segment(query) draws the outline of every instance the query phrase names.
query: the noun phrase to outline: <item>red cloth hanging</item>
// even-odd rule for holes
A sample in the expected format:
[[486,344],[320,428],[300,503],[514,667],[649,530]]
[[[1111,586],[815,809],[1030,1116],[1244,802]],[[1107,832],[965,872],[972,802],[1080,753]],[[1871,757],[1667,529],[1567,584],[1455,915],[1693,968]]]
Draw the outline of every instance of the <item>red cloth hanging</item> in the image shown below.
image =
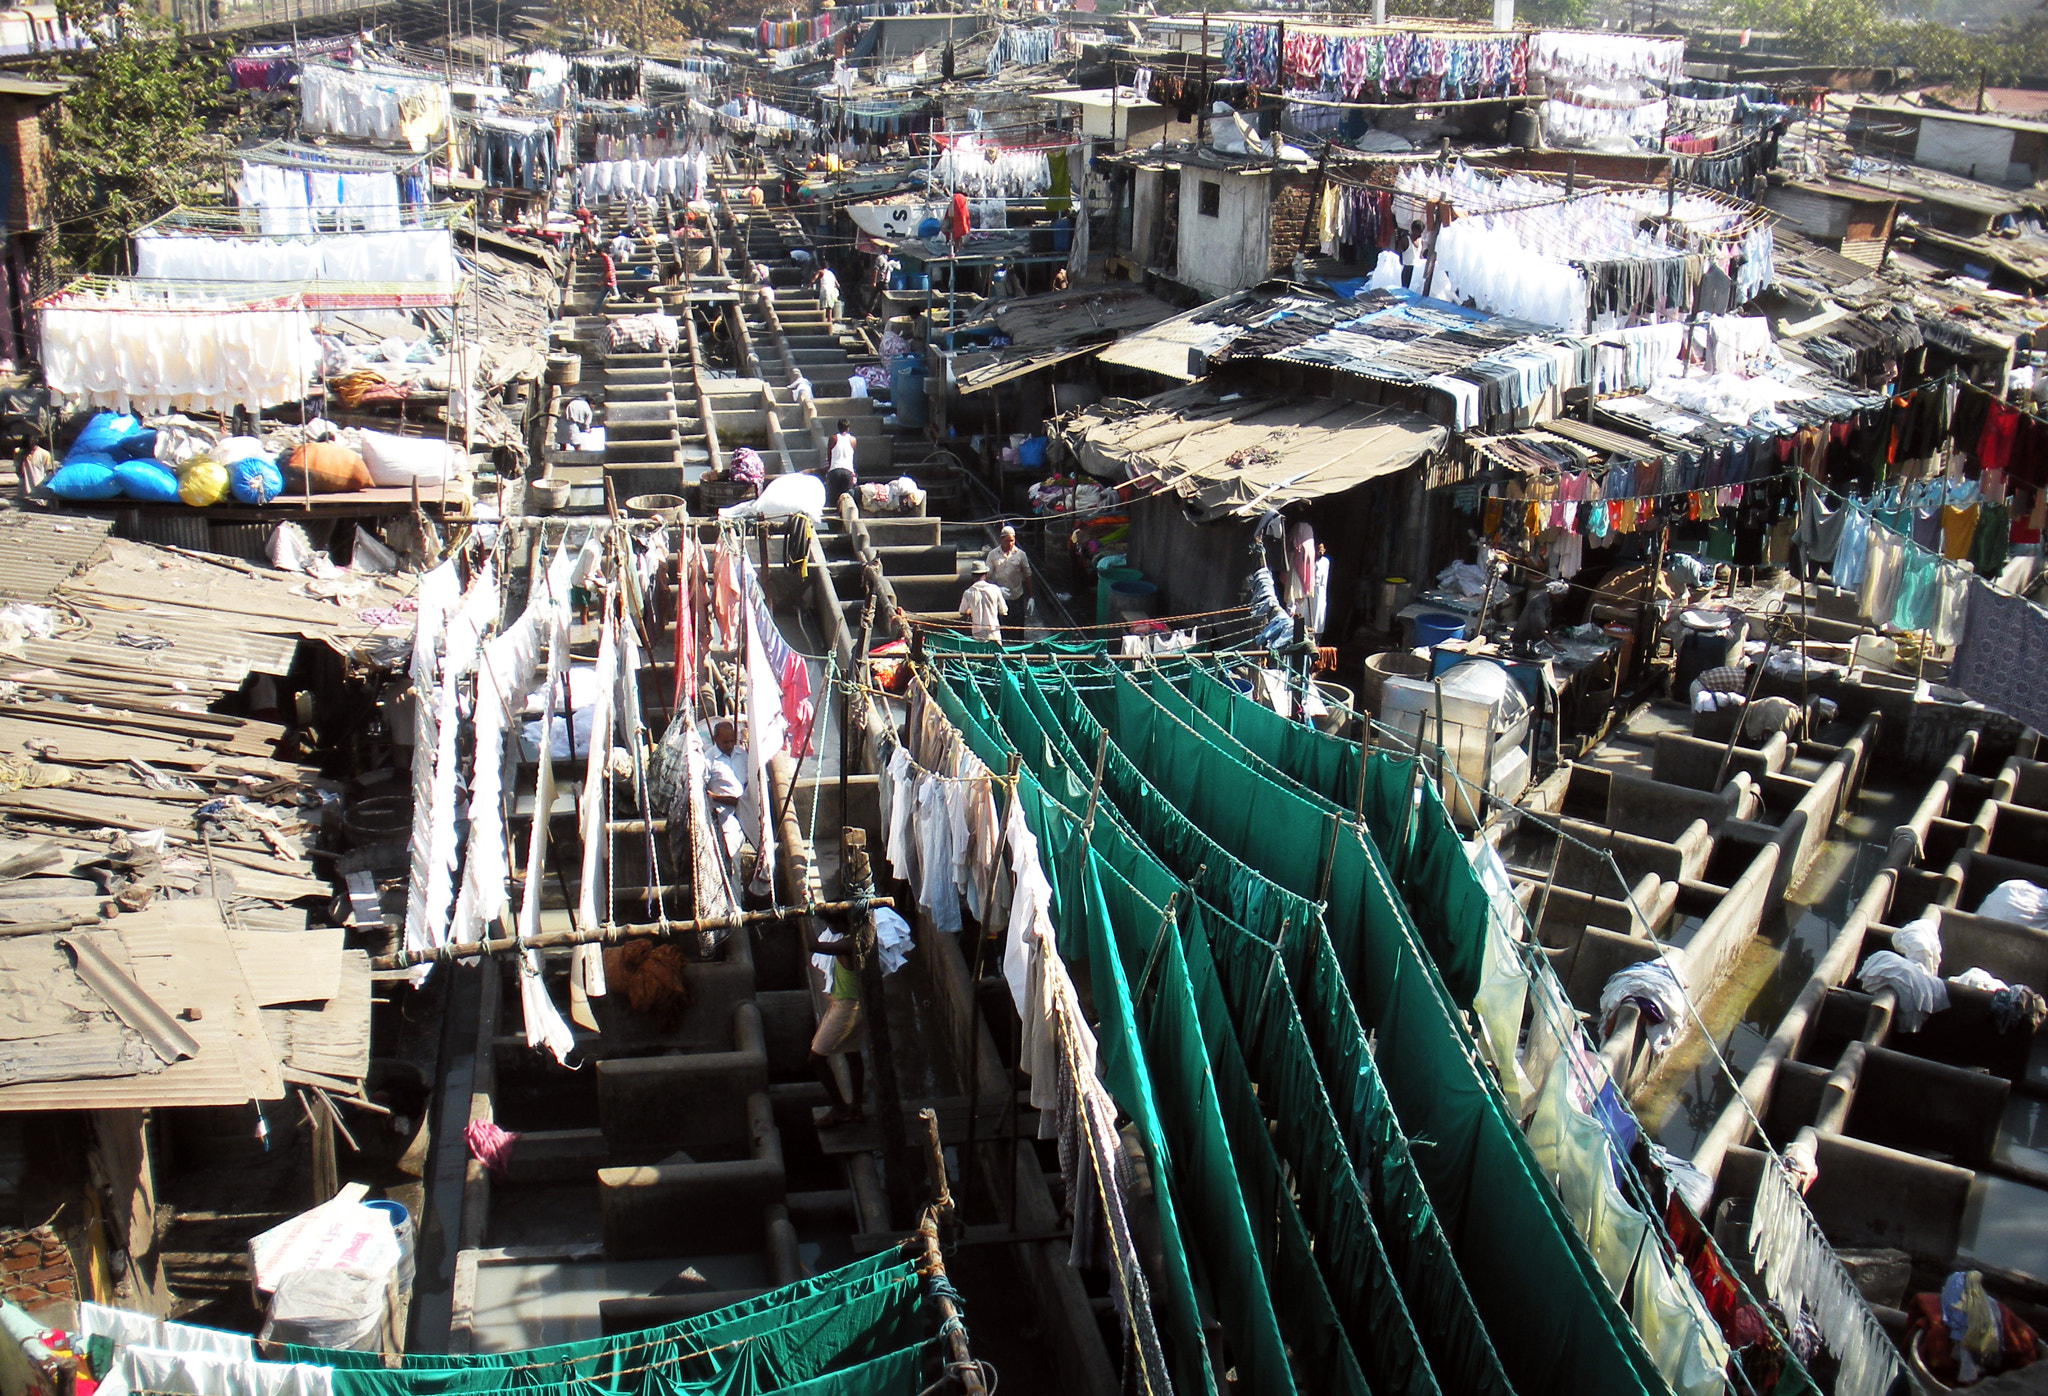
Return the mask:
[[951,211],[947,223],[947,236],[956,243],[966,240],[970,228],[969,203],[964,194],[956,192],[952,197]]

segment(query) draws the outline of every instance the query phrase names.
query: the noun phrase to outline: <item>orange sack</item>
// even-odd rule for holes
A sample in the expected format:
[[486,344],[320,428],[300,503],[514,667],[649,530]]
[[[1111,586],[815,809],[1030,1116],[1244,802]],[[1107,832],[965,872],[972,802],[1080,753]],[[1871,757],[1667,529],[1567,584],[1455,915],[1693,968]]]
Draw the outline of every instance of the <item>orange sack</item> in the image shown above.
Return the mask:
[[301,488],[301,482],[314,493],[335,493],[367,488],[373,483],[366,464],[358,453],[330,441],[301,444],[292,451],[286,461],[287,470],[296,474],[288,483],[287,492]]

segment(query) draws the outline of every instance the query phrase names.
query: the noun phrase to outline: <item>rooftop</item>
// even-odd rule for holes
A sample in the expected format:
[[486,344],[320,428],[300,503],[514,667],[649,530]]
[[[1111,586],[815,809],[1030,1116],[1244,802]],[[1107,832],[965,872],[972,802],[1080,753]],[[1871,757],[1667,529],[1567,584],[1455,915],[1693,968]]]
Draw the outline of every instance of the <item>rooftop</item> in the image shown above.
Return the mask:
[[1397,473],[1448,443],[1447,429],[1416,413],[1321,398],[1218,393],[1199,382],[1135,403],[1113,400],[1082,409],[1064,428],[1065,440],[1089,472],[1102,478],[1149,477],[1174,491],[1203,518],[1248,517],[1294,502],[1342,493],[1381,476]]

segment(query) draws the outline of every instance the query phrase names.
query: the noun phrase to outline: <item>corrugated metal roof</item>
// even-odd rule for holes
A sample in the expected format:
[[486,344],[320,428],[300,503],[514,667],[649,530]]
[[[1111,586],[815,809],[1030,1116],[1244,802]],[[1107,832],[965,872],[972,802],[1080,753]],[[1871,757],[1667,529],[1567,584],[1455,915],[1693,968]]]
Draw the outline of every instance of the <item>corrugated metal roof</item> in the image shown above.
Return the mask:
[[97,555],[112,528],[113,518],[73,513],[53,514],[15,510],[0,511],[0,600],[40,604],[46,601],[59,585]]
[[143,911],[121,915],[109,930],[94,933],[102,943],[113,937],[126,952],[133,982],[166,1012],[178,1017],[198,1050],[154,1074],[86,1080],[31,1082],[0,1088],[0,1111],[92,1109],[225,1105],[282,1098],[285,1089],[278,1063],[216,906],[210,899],[192,898],[174,902],[160,901]]

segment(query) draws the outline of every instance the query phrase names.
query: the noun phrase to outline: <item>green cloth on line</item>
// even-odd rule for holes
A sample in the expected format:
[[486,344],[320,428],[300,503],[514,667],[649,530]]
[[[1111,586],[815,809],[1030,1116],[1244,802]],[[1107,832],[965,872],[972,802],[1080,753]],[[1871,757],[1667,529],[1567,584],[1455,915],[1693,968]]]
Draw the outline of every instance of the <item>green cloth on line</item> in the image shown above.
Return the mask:
[[925,1335],[921,1283],[911,1263],[895,1252],[683,1322],[625,1335],[502,1353],[409,1355],[399,1369],[385,1369],[373,1355],[291,1346],[284,1360],[333,1366],[336,1396],[481,1396],[485,1393],[561,1393],[565,1396],[758,1396],[788,1389],[862,1393],[870,1387],[832,1384],[831,1378],[880,1360],[879,1374],[895,1371],[886,1361],[907,1351],[914,1360]]
[[[1332,789],[1357,801],[1360,749],[1302,728],[1289,731],[1252,716],[1257,705],[1235,695],[1202,709],[1257,754],[1258,766],[1199,734],[1106,663],[1040,663],[962,657],[945,661],[945,671],[998,698],[982,710],[1029,767],[1073,763],[1058,779],[1086,794],[1100,749],[1102,782],[1091,843],[1099,850],[1136,832],[1162,867],[1261,939],[1295,954],[1295,937],[1322,928],[1361,1029],[1376,1035],[1378,1065],[1402,1135],[1430,1140],[1410,1157],[1500,1369],[1428,1369],[1442,1390],[1499,1389],[1501,1371],[1520,1393],[1663,1392],[1666,1388],[1535,1162],[1457,1015],[1475,987],[1488,910],[1455,828],[1412,761],[1376,753],[1365,764],[1366,833],[1331,817]],[[1249,1040],[1245,1063],[1264,1091],[1311,1080],[1317,1050],[1338,1063],[1330,1032],[1319,1049],[1304,1026],[1300,1036],[1270,1028]],[[1363,1181],[1355,1156],[1340,1145],[1356,1179],[1353,1192],[1301,1197],[1297,1207],[1332,1229],[1314,1233],[1319,1265],[1360,1264],[1374,1249],[1362,1242],[1337,1255],[1337,1232],[1371,1230],[1370,1204],[1344,1209]],[[1328,1100],[1320,1129],[1308,1125],[1274,1141],[1293,1168],[1313,1171],[1346,1125]],[[1396,1273],[1457,1300],[1457,1285],[1410,1255]],[[1401,863],[1398,884],[1375,848],[1384,829]],[[1350,1338],[1363,1358],[1373,1325],[1353,1311]],[[1321,918],[1307,897],[1326,881],[1328,904]],[[1191,673],[1186,690],[1194,697],[1210,680]],[[1370,1119],[1349,1128],[1362,1143],[1370,1139]],[[1171,978],[1175,968],[1164,955],[1151,972]],[[1341,1309],[1356,1297],[1329,1286]],[[1153,1062],[1153,1081],[1164,1093],[1162,1063]],[[1411,1313],[1421,1313],[1420,1293],[1405,1297]],[[1434,1240],[1420,1219],[1416,1245]],[[1395,1267],[1393,1248],[1382,1244],[1385,1268]],[[1443,1353],[1441,1334],[1424,1346]]]

